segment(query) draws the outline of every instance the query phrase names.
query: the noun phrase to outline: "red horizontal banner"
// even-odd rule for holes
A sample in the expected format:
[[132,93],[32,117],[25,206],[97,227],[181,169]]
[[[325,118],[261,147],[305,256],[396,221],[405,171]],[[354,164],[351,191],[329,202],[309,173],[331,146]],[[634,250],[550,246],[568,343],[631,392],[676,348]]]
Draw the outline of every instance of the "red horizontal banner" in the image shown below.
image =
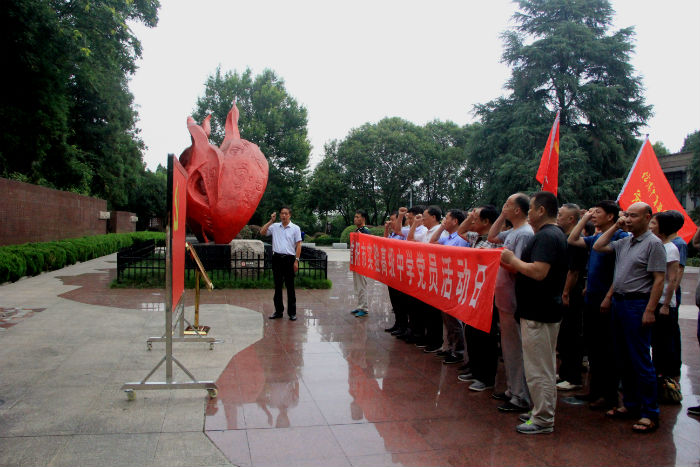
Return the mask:
[[391,287],[414,297],[453,316],[471,326],[486,332],[490,332],[496,278],[500,262],[500,249],[481,249],[447,246],[389,239],[366,234],[350,233],[350,270],[381,282]]

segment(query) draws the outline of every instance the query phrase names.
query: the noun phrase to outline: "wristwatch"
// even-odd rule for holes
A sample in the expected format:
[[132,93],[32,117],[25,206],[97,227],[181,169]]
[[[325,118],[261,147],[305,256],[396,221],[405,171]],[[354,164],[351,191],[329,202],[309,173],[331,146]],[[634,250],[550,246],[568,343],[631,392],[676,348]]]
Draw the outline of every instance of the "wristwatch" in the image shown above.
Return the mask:
[[299,261],[300,258],[299,257],[295,257],[295,261]]

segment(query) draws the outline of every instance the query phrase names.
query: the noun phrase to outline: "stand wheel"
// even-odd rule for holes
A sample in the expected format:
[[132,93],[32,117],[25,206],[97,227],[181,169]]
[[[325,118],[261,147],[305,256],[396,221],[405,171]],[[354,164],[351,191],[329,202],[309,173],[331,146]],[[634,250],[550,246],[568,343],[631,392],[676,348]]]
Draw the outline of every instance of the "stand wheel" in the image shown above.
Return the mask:
[[126,396],[128,401],[134,401],[136,397],[133,389],[127,389],[125,390]]
[[214,344],[212,341],[209,345],[209,350],[214,350]]
[[216,388],[208,388],[207,391],[210,398],[213,399],[217,397],[218,392]]
[[152,350],[152,343],[151,341],[147,341],[147,349],[148,351]]

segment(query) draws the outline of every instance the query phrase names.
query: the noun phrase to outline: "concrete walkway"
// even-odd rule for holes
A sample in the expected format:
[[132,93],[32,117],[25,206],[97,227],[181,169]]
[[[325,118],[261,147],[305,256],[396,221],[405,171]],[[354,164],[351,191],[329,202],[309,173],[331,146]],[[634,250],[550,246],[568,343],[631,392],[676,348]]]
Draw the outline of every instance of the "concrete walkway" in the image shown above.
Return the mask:
[[[115,269],[116,255],[111,255],[0,287],[0,310],[4,317],[0,333],[0,466],[199,466],[232,465],[209,440],[203,431],[207,393],[203,390],[136,391],[136,401],[129,402],[120,388],[123,383],[142,380],[164,355],[164,344],[154,343],[152,352],[146,349],[146,337],[163,335],[165,313],[86,304],[60,297],[79,287],[64,285],[65,277],[96,273],[96,277],[103,277],[105,269]],[[202,305],[201,313],[222,341],[211,351],[206,343],[182,343],[174,345],[174,354],[199,380],[216,380],[233,355],[261,338],[262,320],[260,313],[227,304]],[[162,368],[150,381],[164,381]],[[177,381],[189,379],[178,370],[175,374]]]

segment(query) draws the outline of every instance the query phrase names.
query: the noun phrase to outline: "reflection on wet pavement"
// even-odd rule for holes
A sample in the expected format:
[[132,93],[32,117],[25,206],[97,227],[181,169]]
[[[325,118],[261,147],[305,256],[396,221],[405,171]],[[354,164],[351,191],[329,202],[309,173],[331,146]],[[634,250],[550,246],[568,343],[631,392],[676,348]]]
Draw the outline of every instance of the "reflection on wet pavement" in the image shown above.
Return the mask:
[[[219,397],[208,402],[205,412],[205,433],[233,464],[258,467],[269,465],[299,466],[501,465],[596,465],[600,466],[655,465],[700,465],[700,420],[686,415],[686,407],[700,404],[700,362],[694,320],[680,319],[683,347],[682,389],[684,398],[682,406],[662,405],[660,429],[652,435],[634,435],[629,422],[608,420],[602,413],[560,402],[571,393],[560,393],[555,432],[550,435],[524,436],[516,433],[517,416],[498,412],[489,392],[476,393],[467,390],[467,384],[456,381],[457,369],[443,365],[437,358],[382,331],[393,324],[385,286],[369,281],[370,315],[360,320],[348,312],[353,308],[352,277],[347,272],[347,263],[329,262],[329,275],[335,286],[330,290],[297,290],[298,321],[264,319],[263,338],[232,357],[218,381]],[[109,289],[110,272],[98,281],[77,277],[65,278],[67,283],[83,286],[62,296],[83,302],[136,310],[162,311],[162,290]],[[202,293],[202,303],[225,303],[251,309],[268,316],[273,311],[271,290],[217,290]],[[496,390],[503,390],[503,370],[500,364]],[[187,292],[185,305],[192,306],[194,294]]]
[[[697,465],[700,458],[700,421],[687,415],[684,407],[697,404],[700,391],[700,364],[694,338],[694,321],[683,320],[685,351],[682,383],[685,396],[684,406],[663,406],[660,431],[643,439],[631,431],[629,423],[614,422],[584,406],[558,405],[556,433],[532,437],[516,434],[517,416],[497,412],[498,402],[490,398],[490,393],[474,393],[456,379],[456,368],[443,366],[437,358],[382,332],[392,324],[385,287],[375,282],[370,287],[370,317],[362,320],[348,314],[353,305],[351,280],[347,274],[347,264],[334,263],[329,273],[334,283],[332,295],[327,291],[303,291],[297,296],[301,319],[294,323],[287,320],[265,321],[263,339],[234,356],[218,381],[220,397],[207,403],[205,429],[211,440],[235,463],[249,465],[659,465]],[[270,313],[272,291],[260,294],[266,313]],[[504,380],[501,367],[498,375],[502,386]],[[239,295],[245,301],[246,292]]]

